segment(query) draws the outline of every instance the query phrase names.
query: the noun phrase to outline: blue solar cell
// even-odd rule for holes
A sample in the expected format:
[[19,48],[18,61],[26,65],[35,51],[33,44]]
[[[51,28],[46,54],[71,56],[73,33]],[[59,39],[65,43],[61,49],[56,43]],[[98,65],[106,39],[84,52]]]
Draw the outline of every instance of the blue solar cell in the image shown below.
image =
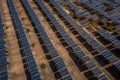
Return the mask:
[[99,80],[108,80],[105,75],[101,75],[103,76],[98,77]]
[[49,51],[54,50],[55,49],[52,43],[51,44],[47,44],[47,47]]
[[6,56],[2,56],[1,58],[0,56],[0,64],[2,64],[0,65],[7,64],[7,60]]
[[101,46],[95,41],[93,42],[88,43],[90,44],[95,48],[99,46]]
[[67,34],[64,34],[63,37],[65,38],[69,38],[71,37]]
[[71,46],[76,44],[75,43],[75,42],[70,39],[66,42]]
[[35,74],[39,74],[39,73],[37,69],[32,69],[34,70],[30,71],[32,76],[37,75]]
[[[64,34],[62,35],[64,39],[65,37],[66,42],[71,46],[74,47],[72,46],[77,45],[75,43],[71,38],[64,30],[63,28],[54,17],[51,13],[45,6],[42,1],[38,0],[40,1],[37,1],[38,3],[47,15],[49,18],[53,23],[57,29],[60,33],[60,34]],[[74,50],[77,51],[77,49]]]
[[[25,6],[31,17],[37,28],[39,33],[40,33],[42,39],[47,47],[48,48],[50,52],[50,55],[53,57],[57,57],[58,55],[58,53],[56,52],[54,47],[50,40],[50,39],[47,34],[43,27],[42,26],[38,18],[37,17],[37,16],[34,12],[33,10],[27,2],[28,1],[25,1],[23,0]],[[61,69],[63,67],[65,67],[64,61],[60,58],[58,58],[54,60],[58,68]],[[41,0],[37,0],[37,1],[41,6],[42,4],[42,6],[47,14],[50,15],[52,15],[48,13],[50,12],[47,11],[45,6]],[[48,16],[54,21],[51,21],[55,23],[53,24],[58,26],[56,27],[60,30],[62,30],[60,25],[59,25],[57,21],[56,23],[53,17],[54,16]],[[63,31],[60,32],[65,33]],[[50,50],[54,50],[52,51],[50,51]]]
[[57,63],[59,62],[56,63],[59,69],[63,68],[64,66],[65,68],[65,64],[62,62]]
[[120,69],[120,62],[116,63],[115,65],[118,69],[119,71]]
[[94,69],[93,68],[92,73],[95,75],[102,73],[100,69],[98,68]]
[[29,65],[34,64],[35,64],[35,60],[29,60],[28,63]]
[[50,54],[53,58],[59,56],[57,52],[56,51],[52,51],[51,53],[50,51]]
[[[91,46],[99,52],[101,53],[102,52],[106,50],[107,51],[104,47],[91,37],[88,35],[90,34],[88,34],[83,30],[81,26],[80,26],[67,14],[55,0],[51,0],[50,2],[54,5],[56,9],[60,12],[67,21],[82,35],[83,39],[84,38],[88,41]],[[103,14],[103,12],[105,16],[105,14],[102,10],[98,9],[97,9],[99,11]],[[93,8],[94,5],[89,6]],[[110,37],[110,35],[106,36],[109,37]],[[101,31],[102,33],[102,30]],[[120,45],[119,44],[119,46],[120,46]]]
[[20,33],[19,37],[20,36],[22,38],[26,36],[25,34]]
[[81,49],[77,46],[73,48],[75,52],[77,52],[81,50]]
[[117,58],[113,56],[112,56],[107,59],[111,62],[113,62],[117,61]]
[[100,46],[96,47],[96,49],[100,52],[102,52],[106,50],[104,47]]
[[49,44],[52,42],[48,39],[43,38],[41,37],[45,43],[46,45],[49,41]]
[[46,44],[50,44],[52,42],[50,40],[46,40],[45,43]]
[[108,52],[104,52],[102,55],[106,58],[112,56],[112,54]]
[[103,29],[101,29],[98,31],[100,34],[100,35],[104,36],[104,37],[114,44],[115,46],[120,47],[120,41],[112,35],[108,33],[108,32]]
[[81,61],[82,60],[84,62],[90,61],[90,58],[88,56],[82,57]]
[[[23,50],[25,54],[24,56],[26,57],[29,68],[30,71],[35,68],[37,68],[37,66],[32,54],[32,51],[28,40],[25,32],[22,24],[20,19],[19,18],[16,8],[15,8],[13,0],[9,0],[11,1],[8,1],[9,7],[10,5],[10,10],[13,17],[14,23],[15,24],[17,29],[18,29],[18,35],[20,39],[18,40],[20,41],[23,48]],[[34,71],[34,75],[38,74],[39,73],[35,73]],[[26,1],[22,3],[28,3]],[[31,73],[31,78],[33,76]],[[40,77],[40,75],[37,76]],[[35,80],[34,78],[33,80]]]
[[65,67],[64,69],[60,70],[62,76],[64,76],[70,73],[68,71]]
[[73,80],[71,76],[68,76],[63,79],[65,80]]
[[92,62],[90,62],[85,65],[89,68],[91,68],[97,66]]
[[111,37],[113,38],[109,38],[110,41],[116,41],[118,39]]
[[32,76],[32,80],[37,80],[35,79],[39,80],[42,80],[39,75],[40,74],[36,74],[38,75]]
[[34,60],[34,58],[31,54],[31,56],[27,56],[27,60],[29,61],[30,60]]
[[77,53],[79,57],[85,56],[85,53],[82,51],[78,52]]
[[5,44],[3,43],[1,44],[0,45],[0,49],[6,49],[5,46]]
[[56,57],[55,62],[61,62],[62,60],[60,57],[58,58],[57,59]]
[[55,61],[57,65],[58,68],[60,69],[66,66],[65,65],[65,64],[61,58],[57,58],[56,60],[55,58]]
[[0,79],[3,80],[7,80],[8,76],[8,72],[6,71],[2,73],[0,73],[1,78]]
[[[43,32],[45,33],[41,34],[41,38],[46,39],[44,40],[49,40],[49,38],[45,31]],[[41,32],[40,31],[40,33],[41,33]]]
[[0,56],[5,55],[6,55],[6,51],[7,50],[3,49],[1,50],[0,51]]
[[26,55],[31,55],[32,53],[31,54],[31,49],[29,48],[29,44],[28,46],[24,47],[23,48]]
[[61,33],[61,35],[63,35],[67,33],[64,31],[60,31]]
[[70,8],[77,12],[79,9],[79,7],[75,5],[72,1],[69,1],[67,2]]
[[91,22],[87,19],[80,21],[80,24],[84,26],[85,25],[87,25]]

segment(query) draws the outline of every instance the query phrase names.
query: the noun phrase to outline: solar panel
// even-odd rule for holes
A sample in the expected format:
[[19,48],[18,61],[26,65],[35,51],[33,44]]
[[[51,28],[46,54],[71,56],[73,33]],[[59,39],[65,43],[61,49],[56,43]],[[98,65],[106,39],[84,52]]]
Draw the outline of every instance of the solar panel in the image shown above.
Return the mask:
[[65,64],[61,58],[57,58],[56,60],[55,58],[55,61],[57,65],[58,68],[60,69],[66,66],[65,65]]
[[50,55],[54,58],[55,57],[59,56],[56,51],[52,51]]
[[116,62],[117,60],[117,58],[116,58],[112,56],[107,59],[112,63],[112,62]]
[[105,47],[99,46],[95,48],[100,52],[103,52],[107,49],[103,48]]
[[54,50],[55,49],[53,45],[54,44],[48,44],[47,47],[49,51],[52,50]]
[[[78,47],[78,46],[72,39],[64,30],[65,29],[62,29],[63,28],[59,23],[48,9],[47,9],[42,1],[39,0],[37,1],[40,6],[49,18],[55,26],[56,28],[57,30],[58,28],[58,32],[60,28],[61,29],[65,32],[64,33],[66,34],[62,35],[64,39],[65,39],[69,46],[71,46],[73,50],[77,53],[77,55],[80,55],[81,57],[85,54],[84,53],[83,51],[81,54],[78,54],[77,52],[81,51],[80,47]],[[59,28],[57,27],[59,26]],[[60,31],[59,33],[61,33]],[[43,6],[44,6],[44,7],[43,8]],[[48,14],[49,14],[49,15],[48,16]],[[75,45],[77,46],[74,46]],[[83,53],[84,54],[82,54],[82,53]]]
[[103,29],[101,29],[98,31],[100,34],[100,35],[104,36],[104,37],[114,44],[116,46],[119,48],[120,46],[120,41],[112,35],[108,33],[108,32]]
[[98,77],[98,80],[108,80],[105,75],[101,75],[103,76]]
[[90,62],[85,65],[89,68],[91,68],[97,66],[94,64],[96,63]]
[[85,54],[83,51],[78,51],[80,52],[77,52],[78,57],[82,57],[86,55]]
[[76,53],[77,52],[81,50],[78,46],[74,47],[73,48]]
[[[30,16],[35,24],[38,31],[39,34],[40,32],[40,36],[45,44],[47,48],[50,52],[49,55],[52,56],[52,60],[55,62],[56,66],[54,67],[57,67],[57,71],[58,71],[64,67],[65,69],[66,66],[64,62],[59,56],[56,50],[55,49],[55,48],[50,39],[47,33],[41,24],[41,23],[38,18],[37,16],[29,4],[26,0],[22,0],[23,3],[27,11],[29,12]],[[46,11],[44,4],[43,6]],[[41,1],[40,4],[43,4]]]
[[80,21],[80,24],[84,26],[89,24],[91,22],[87,19]]
[[68,76],[63,79],[65,80],[73,80],[71,76]]
[[95,76],[96,75],[102,73],[100,69],[96,68],[97,69],[93,69],[92,72]]
[[8,79],[8,75],[7,62],[6,48],[5,46],[6,44],[4,40],[5,34],[4,30],[3,26],[4,28],[3,21],[2,17],[3,18],[2,16],[2,11],[0,6],[0,79],[3,80],[7,80]]
[[[80,3],[81,3],[88,6],[93,9],[99,13],[103,15],[109,19],[116,23],[118,20],[119,22],[119,17],[120,19],[119,15],[118,17],[115,10],[116,8],[112,10],[106,12],[104,9],[107,8],[107,7],[103,5],[104,4],[99,1],[94,1],[92,4],[91,2],[86,0],[87,1],[81,0]],[[110,2],[109,5],[110,3],[109,9],[111,5],[113,8],[113,5],[114,5],[115,8],[116,4],[114,4],[112,3],[114,2],[107,1],[104,3],[109,2]],[[106,23],[106,20],[102,20],[103,23],[105,21]],[[103,1],[104,0],[102,0],[102,1]],[[114,15],[115,14],[117,15]]]
[[73,2],[69,0],[68,2],[67,2],[70,8],[77,12],[79,9],[79,7],[73,3]]
[[116,63],[115,65],[119,71],[120,69],[120,62]]
[[[35,74],[33,76],[31,73],[31,78],[34,80],[37,78],[40,78],[40,76],[39,74],[35,79],[34,76],[35,75],[40,73],[38,71],[37,65],[33,57],[31,48],[28,40],[25,32],[22,24],[19,18],[16,8],[15,8],[13,0],[9,0],[8,3],[9,4],[11,13],[13,17],[14,23],[15,24],[18,31],[18,35],[20,39],[19,41],[20,41],[23,48],[23,50],[25,53],[24,57],[25,56],[27,56],[26,59],[27,57],[28,67],[29,65],[29,70],[32,71],[32,69],[37,68],[37,73],[33,73]],[[31,57],[33,58],[28,58]],[[42,79],[38,79],[40,80]]]
[[[95,40],[93,40],[95,39],[91,37],[88,33],[83,30],[85,29],[81,29],[83,28],[77,24],[69,15],[65,12],[55,0],[51,0],[50,2],[54,5],[55,8],[59,11],[62,16],[63,14],[63,16],[75,29],[80,33],[83,38],[87,40],[90,45],[99,52],[101,53],[105,51],[109,52],[107,49]],[[117,58],[115,56],[112,57]],[[84,2],[84,0],[81,1]],[[99,8],[98,10],[100,10]],[[110,54],[112,54],[111,52]],[[85,2],[86,2],[86,1],[85,0]],[[93,4],[93,6],[94,6],[94,5]]]
[[7,80],[8,78],[8,73],[9,72],[5,71],[1,73],[0,74],[1,78],[0,79],[3,80]]
[[32,80],[37,80],[35,79],[40,80],[42,79],[39,77],[39,73],[38,75],[32,76]]
[[90,61],[90,58],[87,56],[83,57],[82,56],[82,61],[85,62]]
[[108,52],[104,52],[102,55],[105,57],[109,57],[113,55]]
[[62,76],[64,76],[70,73],[68,71],[65,67],[64,69],[60,70]]

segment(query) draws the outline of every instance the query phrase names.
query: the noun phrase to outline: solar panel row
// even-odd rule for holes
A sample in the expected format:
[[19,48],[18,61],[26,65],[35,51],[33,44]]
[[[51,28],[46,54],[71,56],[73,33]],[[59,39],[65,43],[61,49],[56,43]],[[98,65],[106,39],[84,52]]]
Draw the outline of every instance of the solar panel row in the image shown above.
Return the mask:
[[[53,23],[57,29],[66,41],[69,45],[70,46],[72,47],[75,52],[76,52],[79,57],[80,58],[84,61],[84,58],[81,58],[82,56],[80,55],[84,55],[84,57],[86,57],[90,58],[87,56],[85,56],[85,54],[80,48],[72,39],[65,31],[63,28],[58,22],[49,10],[47,9],[42,1],[37,2],[39,3],[39,6],[40,4],[43,10],[44,10],[46,14],[50,14],[48,15],[47,15]],[[91,59],[89,59],[89,60],[90,60]]]
[[76,13],[79,9],[79,7],[72,3],[72,1],[68,0],[67,3],[71,9],[73,9]]
[[97,32],[101,33],[99,34],[103,36],[107,39],[117,47],[120,48],[120,41],[112,35],[108,33],[108,32],[103,29],[101,29]]
[[[46,54],[46,58],[49,54],[50,58],[48,60],[53,71],[56,79],[65,80],[73,80],[73,79],[68,70],[65,63],[56,50],[47,33],[39,20],[39,19],[33,10],[28,1],[29,0],[22,0],[22,2],[28,12],[28,13],[32,19],[32,22],[34,22],[35,26],[33,27],[37,28],[38,32],[39,38],[40,38],[43,40],[44,44],[47,48],[49,52],[49,53]],[[106,76],[102,71],[100,68],[95,68],[97,67],[96,65],[82,50],[73,40],[67,33],[55,18],[53,15],[46,6],[44,2],[41,1],[43,0],[35,0],[39,5],[45,13],[52,23],[51,23],[57,30],[68,45],[72,48],[74,52],[73,52],[75,56],[77,55],[79,59],[79,61],[81,61],[84,63],[81,65],[85,65],[90,73],[92,73],[92,77],[94,76],[96,78],[100,80],[107,80]],[[26,60],[28,72],[30,73],[30,78],[33,80],[40,80],[43,78],[40,76],[40,72],[36,62],[33,55],[32,56],[32,52],[29,41],[25,32],[23,28],[23,26],[18,14],[15,6],[13,0],[8,0],[8,3],[13,20],[13,23],[15,27],[18,31],[16,31],[17,37],[19,39],[20,43],[19,45],[22,50],[24,56]],[[52,0],[49,2],[51,2],[61,15],[65,18],[67,22],[69,22],[71,26],[73,26],[75,30],[79,33],[82,38],[86,40],[89,44],[91,46],[97,51],[100,53],[98,56],[101,55],[111,63],[113,63],[112,67],[113,66],[119,70],[120,70],[120,63],[117,57],[116,57],[102,45],[93,38],[86,32],[85,33],[84,29],[75,22],[60,6],[57,2],[56,0]],[[4,37],[5,33],[3,28],[2,15],[0,15],[0,58],[0,80],[7,80],[8,77],[7,64],[6,50]],[[119,21],[117,21],[119,17],[119,15],[113,15],[116,11],[117,9],[119,12],[119,8],[117,8],[106,13],[106,12],[101,9],[106,8],[106,6],[101,3],[104,2],[108,1],[109,0],[104,0],[100,1],[96,0],[82,0],[79,2],[83,1],[81,2],[87,5],[87,6],[91,6],[91,8],[97,11],[107,17],[111,19],[112,21],[120,23]],[[120,41],[115,37],[103,29],[102,29],[98,31],[100,35],[101,35],[108,40],[113,44],[119,48],[120,46]],[[70,1],[65,2],[74,10],[76,11],[80,9]],[[85,12],[81,12],[75,15],[78,17],[81,16],[85,16],[90,15],[89,12],[85,10]],[[87,24],[89,24],[89,21],[87,20],[82,20],[81,23],[82,25]],[[104,23],[108,22],[108,20],[107,18],[104,18],[100,21]],[[110,7],[112,7],[117,6],[113,3],[109,2],[107,2],[107,4],[111,4]],[[116,0],[114,1],[119,3],[119,0]],[[59,3],[64,5],[65,4],[64,2],[62,3],[59,2]],[[57,77],[58,74],[60,74],[60,77]],[[95,20],[97,16],[94,16],[94,18]],[[90,80],[92,79],[90,75]],[[86,71],[85,74],[86,75],[87,75]],[[119,29],[119,24],[118,27]]]
[[[61,35],[66,41],[68,43],[68,45],[72,47],[72,49],[76,52],[80,59],[84,62],[84,65],[86,65],[88,68],[93,68],[93,67],[96,67],[95,63],[90,61],[90,58],[88,56],[85,55],[85,53],[80,49],[80,47],[78,47],[78,45],[72,39],[65,31],[62,26],[58,23],[58,21],[55,19],[55,17],[52,15],[52,13],[48,10],[48,8],[44,5],[44,3],[40,0],[37,1],[40,6],[52,22],[58,31]],[[88,63],[87,61],[89,61]],[[65,33],[63,34],[63,33]],[[86,63],[87,62],[87,63]],[[95,75],[96,75],[96,74]]]
[[2,15],[1,6],[0,8],[0,80],[7,80],[8,79],[8,75],[7,62],[6,48],[5,39],[5,35],[3,22]]
[[75,15],[73,15],[77,18],[81,17],[83,18],[78,20],[80,20],[80,24],[84,26],[85,25],[89,24],[90,23],[89,19],[92,15],[90,13],[87,9],[80,9],[79,6],[75,5],[73,2],[69,1],[68,2],[68,6],[71,6],[69,7],[75,11]]
[[90,13],[85,9],[81,11],[76,11],[78,12],[74,15],[77,17],[84,16],[84,17],[90,15]]
[[21,46],[23,49],[25,59],[26,57],[26,62],[28,66],[27,68],[29,73],[30,73],[29,79],[30,78],[32,80],[41,80],[40,73],[39,69],[38,68],[37,64],[32,53],[32,52],[29,41],[28,40],[27,36],[24,30],[21,20],[19,19],[19,15],[18,14],[15,6],[13,0],[8,0],[8,3],[10,8],[11,14],[12,14],[15,26],[16,27],[18,31],[18,35],[20,40]]
[[[119,1],[115,0],[115,3],[111,1],[108,1],[108,0],[97,1],[97,0],[90,1],[90,0],[79,0],[78,2],[83,3],[85,5],[89,6],[91,9],[94,9],[96,11],[101,14],[103,15],[115,23],[118,23],[116,29],[120,30],[120,27],[118,27],[120,25],[120,21],[119,21],[120,15],[119,15],[119,8],[117,9],[117,5],[119,5],[120,4]],[[112,9],[113,10],[105,11],[105,9]],[[104,3],[110,6],[109,6],[104,5]],[[116,4],[115,4],[116,3]],[[116,8],[115,7],[116,7]],[[116,14],[117,13],[117,14]]]
[[[106,59],[108,59],[108,61],[111,63],[111,62],[115,62],[119,60],[114,55],[112,55],[113,54],[106,50],[107,49],[100,45],[98,42],[94,41],[90,36],[88,36],[88,34],[84,32],[84,30],[83,30],[81,28],[79,29],[79,28],[78,28],[79,26],[77,24],[74,24],[74,21],[72,20],[73,19],[67,16],[67,14],[65,14],[65,12],[62,9],[60,9],[60,6],[57,3],[55,3],[55,1],[51,1],[51,2],[56,8],[64,16],[64,18],[66,18],[66,19],[69,23],[71,23],[71,25],[73,25],[76,28],[76,30],[78,30],[78,32],[80,32],[82,36],[83,35],[84,38],[88,41],[89,41],[89,42],[94,48],[96,48],[96,50],[98,50],[101,53],[101,51],[103,51],[102,53],[102,56],[104,56]],[[103,53],[105,51],[106,54],[103,54]],[[111,55],[109,55],[110,53]],[[76,26],[78,26],[76,27]],[[81,29],[81,30],[80,29]],[[109,56],[108,55],[109,55]]]
[[119,62],[115,64],[114,64],[119,71],[120,71],[120,62]]
[[54,75],[56,75],[56,71],[57,72],[61,74],[61,77],[57,77],[55,76],[56,79],[62,78],[66,78],[66,79],[63,80],[68,80],[67,78],[65,77],[70,77],[69,80],[71,80],[72,80],[71,76],[68,74],[70,74],[66,67],[66,65],[64,61],[62,59],[58,54],[56,50],[49,37],[43,26],[42,26],[40,21],[39,20],[37,16],[29,4],[27,0],[22,0],[23,3],[26,9],[29,13],[30,17],[31,15],[32,20],[35,24],[39,34],[40,34],[40,36],[43,40],[45,44],[46,45],[48,50],[49,50],[49,54],[52,58],[51,57],[50,63],[53,63],[53,65],[50,64],[52,69],[53,66],[55,70],[56,68]]
[[[87,33],[83,30],[81,26],[80,26],[68,15],[67,14],[60,6],[57,2],[54,1],[56,0],[53,1],[51,0],[51,2],[56,8],[63,16],[75,29],[79,32],[82,37],[88,41],[91,46],[99,52],[100,52],[102,56],[103,56],[108,60],[110,61],[108,62],[116,62],[118,59],[113,55],[112,54],[111,52],[110,52],[104,47],[95,40]],[[103,52],[107,52],[108,53],[112,55],[108,57],[107,57],[102,54]],[[114,60],[111,60],[112,59]]]

